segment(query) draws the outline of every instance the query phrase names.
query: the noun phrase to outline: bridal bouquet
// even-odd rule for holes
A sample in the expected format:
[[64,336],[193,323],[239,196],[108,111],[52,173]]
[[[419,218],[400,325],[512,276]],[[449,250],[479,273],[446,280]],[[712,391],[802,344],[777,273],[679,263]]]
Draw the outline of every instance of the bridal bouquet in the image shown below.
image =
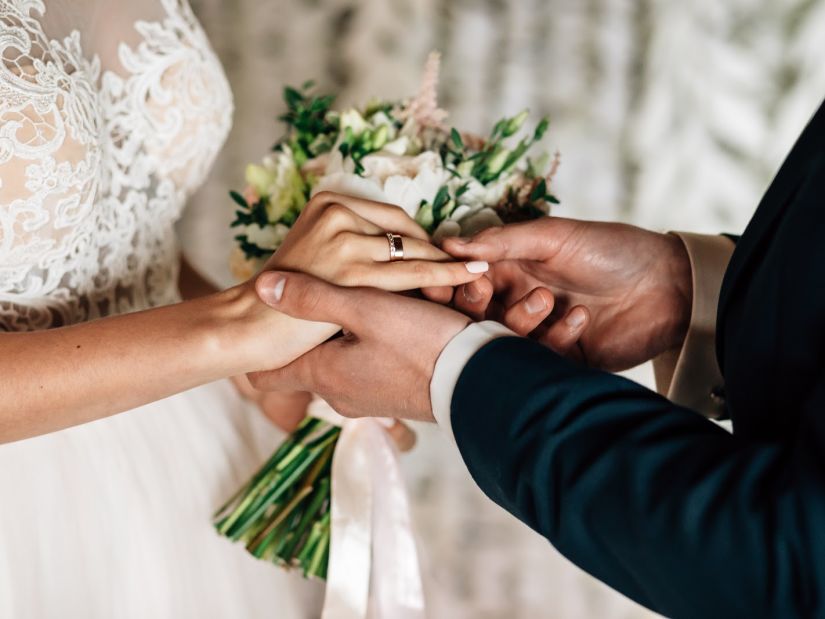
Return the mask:
[[[528,111],[498,121],[485,138],[445,125],[447,114],[437,104],[439,56],[433,53],[428,60],[418,96],[401,102],[375,100],[361,108],[333,109],[334,96],[313,94],[313,84],[284,89],[287,112],[281,117],[288,131],[261,163],[246,167],[246,188],[229,194],[238,206],[234,223],[238,245],[232,256],[233,273],[242,280],[252,276],[278,248],[312,194],[326,190],[399,205],[437,240],[445,236],[470,235],[490,226],[542,217],[557,200],[549,190],[560,159],[543,152],[531,158],[530,149],[542,139],[549,125],[546,118],[521,138]],[[288,568],[300,569],[305,576],[325,579],[330,558],[333,459],[342,429],[327,421],[309,416],[252,478],[216,515],[215,526],[222,535],[243,543],[252,555]]]

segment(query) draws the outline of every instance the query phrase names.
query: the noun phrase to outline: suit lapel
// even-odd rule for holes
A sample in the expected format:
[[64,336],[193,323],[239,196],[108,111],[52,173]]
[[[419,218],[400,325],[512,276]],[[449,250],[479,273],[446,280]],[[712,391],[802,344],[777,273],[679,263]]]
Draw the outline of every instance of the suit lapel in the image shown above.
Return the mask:
[[825,102],[823,102],[796,143],[760,202],[757,210],[739,241],[731,259],[723,281],[717,315],[716,338],[717,357],[720,367],[724,368],[723,334],[725,321],[731,302],[741,284],[747,280],[756,260],[762,255],[772,239],[771,235],[786,208],[792,201],[795,193],[805,178],[809,165],[816,153],[825,146]]

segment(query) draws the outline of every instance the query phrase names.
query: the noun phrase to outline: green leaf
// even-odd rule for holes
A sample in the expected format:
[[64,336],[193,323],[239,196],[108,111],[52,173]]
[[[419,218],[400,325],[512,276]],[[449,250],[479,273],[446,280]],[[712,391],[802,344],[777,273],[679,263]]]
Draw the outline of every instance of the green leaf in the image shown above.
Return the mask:
[[531,202],[535,202],[544,199],[547,191],[546,183],[545,179],[541,179],[536,185],[532,191],[529,198]]
[[424,229],[430,231],[434,224],[433,208],[430,204],[423,200],[415,217],[416,222]]
[[316,84],[314,80],[310,79],[310,80],[305,81],[302,86],[302,90],[306,91],[312,89],[315,85]]
[[232,199],[240,206],[249,209],[249,205],[244,197],[239,193],[235,191],[230,191],[229,194]]
[[373,146],[374,150],[378,150],[382,148],[388,142],[389,136],[389,129],[387,125],[381,125],[376,131],[373,137]]
[[456,148],[460,150],[464,150],[464,144],[461,136],[457,129],[453,128],[452,127],[450,135],[452,141]]
[[450,198],[449,194],[449,190],[447,186],[442,186],[438,191],[434,199],[433,204],[433,210],[437,212],[448,202]]
[[516,133],[521,129],[529,114],[529,110],[524,110],[519,114],[509,119],[505,122],[501,130],[504,138],[510,137]]
[[495,124],[491,133],[491,142],[494,142],[502,131],[508,119],[501,119]]
[[497,176],[502,171],[512,155],[507,149],[497,149],[493,156],[487,161],[486,167],[490,174]]
[[541,140],[544,136],[546,132],[549,127],[549,119],[545,116],[539,123],[535,130],[533,140],[537,142]]
[[267,199],[262,199],[252,205],[250,214],[253,219],[253,221],[263,228],[269,224],[269,217],[266,209],[267,203]]
[[288,210],[281,218],[279,222],[291,228],[293,226],[299,215],[300,214],[292,210]]
[[230,225],[230,227],[235,227],[243,225],[248,225],[254,223],[254,219],[249,212],[239,210],[235,212],[235,219]]
[[287,105],[291,110],[297,108],[305,99],[304,95],[296,89],[289,86],[285,86],[283,93],[283,97]]
[[249,258],[258,258],[271,255],[273,251],[263,249],[252,243],[248,239],[247,235],[239,235],[234,238],[239,242],[240,247],[248,259]]
[[460,186],[456,191],[455,195],[456,199],[460,198],[463,195],[469,190],[469,182],[466,182]]

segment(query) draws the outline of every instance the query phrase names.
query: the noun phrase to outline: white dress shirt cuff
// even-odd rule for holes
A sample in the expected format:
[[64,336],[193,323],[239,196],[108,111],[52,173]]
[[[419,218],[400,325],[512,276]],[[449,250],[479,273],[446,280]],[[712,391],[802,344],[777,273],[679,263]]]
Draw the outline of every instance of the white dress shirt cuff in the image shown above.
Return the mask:
[[517,336],[511,330],[499,323],[492,321],[485,321],[471,324],[449,341],[436,361],[430,387],[431,404],[435,420],[453,442],[455,441],[451,424],[451,401],[459,378],[465,366],[478,350],[496,338]]

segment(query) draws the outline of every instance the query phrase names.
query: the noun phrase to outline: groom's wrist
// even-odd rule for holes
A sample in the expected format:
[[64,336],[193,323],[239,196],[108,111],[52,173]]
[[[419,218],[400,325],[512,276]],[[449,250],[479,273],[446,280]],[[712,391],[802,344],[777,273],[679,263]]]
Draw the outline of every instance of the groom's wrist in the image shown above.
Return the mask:
[[490,341],[498,338],[516,336],[513,332],[502,324],[492,321],[486,321],[479,323],[472,323],[450,340],[441,352],[436,362],[430,385],[430,394],[433,416],[440,427],[454,440],[451,421],[451,404],[456,385],[464,368],[473,356]]
[[672,301],[672,310],[669,329],[666,339],[666,351],[681,348],[690,327],[693,307],[693,273],[691,261],[685,242],[676,234],[670,233],[664,235],[668,246],[668,254],[662,257],[662,276],[665,283],[670,286]]
[[670,235],[681,243],[690,263],[691,291],[691,305],[689,322],[685,335],[678,340],[667,354],[654,360],[657,388],[660,392],[675,402],[701,412],[709,416],[717,416],[722,412],[719,399],[714,395],[722,389],[723,381],[715,355],[716,324],[717,310],[722,282],[735,245],[730,239],[722,236],[675,232]]

